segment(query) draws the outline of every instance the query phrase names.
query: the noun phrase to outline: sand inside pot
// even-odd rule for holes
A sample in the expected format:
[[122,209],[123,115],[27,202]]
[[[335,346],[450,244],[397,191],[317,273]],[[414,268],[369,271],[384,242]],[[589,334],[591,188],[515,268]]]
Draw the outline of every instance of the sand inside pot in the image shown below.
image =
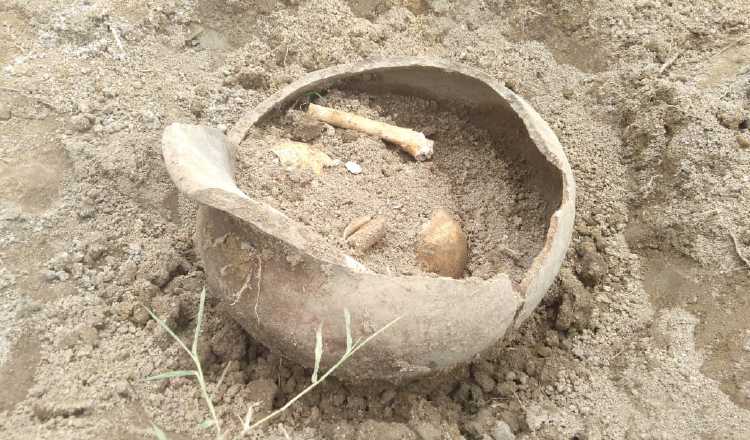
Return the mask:
[[[317,232],[329,243],[348,253],[353,253],[342,233],[353,219],[367,215],[384,217],[386,221],[386,236],[373,247],[355,257],[373,271],[395,275],[426,274],[417,263],[415,249],[419,231],[437,208],[446,208],[459,220],[468,238],[469,256],[465,276],[488,278],[500,272],[509,274],[514,281],[519,282],[532,260],[543,247],[550,209],[546,200],[532,183],[531,170],[527,163],[490,135],[487,131],[472,123],[469,109],[415,97],[390,94],[374,95],[332,89],[328,94],[312,98],[319,104],[422,132],[435,142],[433,160],[418,162],[395,146],[376,138],[353,131],[310,122],[299,109],[292,108],[280,117],[253,128],[238,149],[237,183],[247,194],[272,206]],[[323,169],[321,173],[284,169],[273,149],[280,144],[291,140],[305,141],[340,163]],[[344,165],[352,161],[363,169],[355,175]]]

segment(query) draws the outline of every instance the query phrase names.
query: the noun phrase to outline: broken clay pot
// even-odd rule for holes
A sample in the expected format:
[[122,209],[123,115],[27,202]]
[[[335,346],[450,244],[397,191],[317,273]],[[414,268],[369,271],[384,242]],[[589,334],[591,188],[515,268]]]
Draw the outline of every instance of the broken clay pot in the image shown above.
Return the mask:
[[[440,60],[417,58],[397,58],[342,65],[314,72],[289,85],[241,117],[226,137],[221,131],[176,123],[165,129],[162,150],[169,174],[182,192],[200,203],[195,243],[204,264],[209,290],[228,313],[258,340],[304,366],[313,367],[316,328],[323,323],[324,349],[321,367],[328,368],[346,351],[345,307],[350,313],[353,339],[370,335],[399,316],[404,318],[370,342],[346,362],[335,374],[348,380],[379,379],[396,382],[447,369],[470,361],[475,355],[495,345],[507,332],[529,317],[557,275],[570,242],[574,218],[575,187],[572,172],[559,141],[550,128],[527,102],[488,76],[468,67]],[[487,280],[476,278],[457,279],[427,275],[391,276],[371,272],[354,258],[327,244],[324,238],[270,206],[240,191],[233,178],[234,150],[254,124],[283,112],[306,94],[332,87],[345,87],[370,93],[401,93],[470,107],[476,121],[525,158],[538,189],[552,206],[544,246],[530,264],[519,285],[502,272]]]

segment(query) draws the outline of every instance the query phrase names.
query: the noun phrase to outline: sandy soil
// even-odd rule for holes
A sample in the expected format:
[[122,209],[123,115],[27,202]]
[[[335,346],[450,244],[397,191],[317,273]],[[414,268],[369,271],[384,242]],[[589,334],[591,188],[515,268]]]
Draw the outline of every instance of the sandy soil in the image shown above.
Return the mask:
[[[335,129],[313,120],[306,120],[303,112],[293,110],[277,121],[253,129],[238,149],[238,185],[247,193],[280,210],[323,236],[327,242],[347,253],[355,252],[358,260],[374,271],[393,274],[427,274],[416,260],[417,236],[437,208],[442,208],[457,216],[468,238],[470,253],[465,275],[489,278],[501,271],[519,283],[531,261],[542,248],[546,231],[545,224],[552,210],[530,181],[531,169],[521,158],[515,158],[501,142],[493,140],[490,134],[467,119],[468,109],[438,105],[435,101],[395,95],[371,95],[332,90],[316,99],[321,104],[377,120],[427,133],[435,143],[433,160],[418,162],[395,146],[352,130]],[[326,167],[318,176],[313,170],[284,169],[272,150],[291,139],[310,143],[313,150],[326,153],[337,165]],[[369,250],[355,250],[343,239],[343,233],[351,221],[362,216],[381,217],[385,220],[384,237]],[[362,168],[356,175],[346,170],[345,163],[352,161]]]
[[[339,63],[386,55],[426,55],[452,59],[483,70],[528,99],[558,134],[577,176],[578,212],[574,242],[558,281],[532,318],[510,339],[474,363],[433,380],[396,388],[329,381],[255,436],[259,438],[452,439],[750,439],[750,267],[750,147],[750,3],[745,1],[585,0],[347,0],[173,0],[138,2],[119,0],[5,0],[0,6],[0,431],[7,439],[151,439],[148,429],[154,422],[175,439],[211,438],[198,424],[207,414],[194,385],[184,378],[161,383],[143,382],[148,375],[188,365],[175,344],[146,314],[143,305],[151,307],[189,338],[204,275],[190,243],[195,206],[178,194],[165,172],[158,149],[161,131],[174,120],[229,128],[241,113],[305,72]],[[279,406],[306,385],[310,373],[253,341],[209,303],[202,355],[212,385],[227,371],[221,386],[211,385],[220,415],[230,430],[251,402],[260,401],[259,413]]]

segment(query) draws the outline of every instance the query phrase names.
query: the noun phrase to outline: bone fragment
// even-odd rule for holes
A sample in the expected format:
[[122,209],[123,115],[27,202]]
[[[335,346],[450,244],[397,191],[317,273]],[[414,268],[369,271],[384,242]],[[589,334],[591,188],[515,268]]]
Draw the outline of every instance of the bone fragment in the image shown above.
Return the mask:
[[337,165],[339,162],[332,159],[325,153],[312,147],[308,144],[299,142],[284,142],[274,147],[272,151],[278,158],[282,166],[289,169],[296,169],[303,170],[307,169],[311,170],[316,174],[320,174],[323,168]]
[[364,223],[347,237],[346,241],[354,250],[358,254],[362,254],[385,237],[386,231],[386,223],[384,217],[375,217],[375,218]]
[[307,111],[308,115],[316,119],[341,128],[351,129],[375,136],[399,146],[418,161],[422,161],[432,158],[434,141],[427,139],[423,133],[377,121],[350,113],[314,104],[310,104]]
[[345,229],[343,233],[343,238],[346,240],[363,226],[367,223],[372,220],[372,216],[366,215],[368,216],[362,216],[354,218]]
[[429,222],[424,225],[419,233],[416,248],[416,260],[426,270],[445,277],[462,278],[468,258],[468,249],[467,238],[460,225],[447,210],[440,208],[434,212]]

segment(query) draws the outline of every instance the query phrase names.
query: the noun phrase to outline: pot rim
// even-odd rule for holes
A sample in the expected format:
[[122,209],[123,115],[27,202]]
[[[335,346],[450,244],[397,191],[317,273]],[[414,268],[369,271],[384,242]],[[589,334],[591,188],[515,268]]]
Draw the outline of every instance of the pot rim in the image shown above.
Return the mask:
[[[482,82],[490,87],[507,102],[523,123],[530,138],[539,151],[560,173],[561,177],[559,206],[549,217],[543,246],[526,269],[520,285],[513,283],[514,288],[520,290],[523,297],[538,275],[549,266],[543,261],[548,259],[550,251],[560,240],[570,242],[570,235],[561,230],[560,219],[575,211],[575,183],[570,166],[558,139],[546,123],[523,98],[478,69],[450,61],[428,57],[415,57],[406,56],[370,59],[363,61],[338,65],[311,72],[281,89],[241,116],[227,134],[234,154],[253,126],[266,116],[287,106],[291,98],[300,95],[302,90],[318,86],[330,86],[340,81],[374,72],[392,69],[413,68],[438,69],[447,74],[457,74]],[[411,275],[382,275],[392,277],[434,277],[434,275],[417,274]],[[503,272],[499,272],[488,279],[484,280],[489,282],[497,277],[508,276]],[[360,270],[339,262],[329,261],[352,270]],[[474,278],[454,279],[462,283]],[[356,261],[352,256],[344,255]]]

